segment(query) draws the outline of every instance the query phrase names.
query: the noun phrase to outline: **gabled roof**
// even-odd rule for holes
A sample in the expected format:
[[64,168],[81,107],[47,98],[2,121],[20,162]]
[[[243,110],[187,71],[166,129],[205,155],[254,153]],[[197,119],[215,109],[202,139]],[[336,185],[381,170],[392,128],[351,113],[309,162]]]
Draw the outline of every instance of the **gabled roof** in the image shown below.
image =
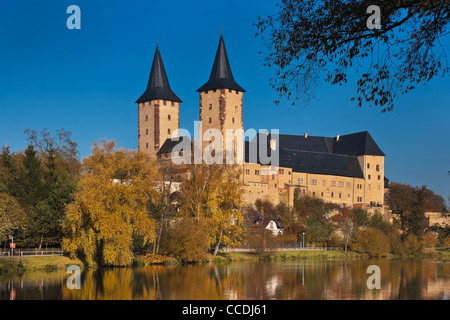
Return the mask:
[[339,139],[335,138],[333,140],[333,153],[352,155],[357,156],[361,155],[365,155],[386,156],[380,149],[371,136],[368,131],[365,131],[356,133],[340,136]]
[[221,34],[212,70],[208,82],[198,89],[197,92],[200,92],[217,89],[229,89],[244,92],[246,91],[236,83],[232,74],[231,68],[229,62],[225,46],[224,40]]
[[136,103],[140,103],[144,102],[158,99],[176,102],[182,102],[182,100],[171,90],[167,75],[164,67],[159,48],[158,44],[156,50],[154,57],[149,79],[146,91],[140,96]]

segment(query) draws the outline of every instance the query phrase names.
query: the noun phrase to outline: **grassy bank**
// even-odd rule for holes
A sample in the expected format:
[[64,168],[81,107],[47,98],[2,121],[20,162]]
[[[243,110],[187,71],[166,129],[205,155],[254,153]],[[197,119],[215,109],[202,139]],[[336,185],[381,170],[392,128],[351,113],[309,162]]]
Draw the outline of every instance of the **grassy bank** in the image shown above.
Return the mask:
[[83,263],[77,259],[71,259],[67,257],[63,256],[36,256],[38,257],[17,258],[13,259],[5,258],[0,259],[0,273],[4,273],[8,272],[15,273],[19,273],[27,271],[45,271],[49,272],[59,270],[66,270],[68,266],[73,265],[77,265],[81,268],[83,267]]

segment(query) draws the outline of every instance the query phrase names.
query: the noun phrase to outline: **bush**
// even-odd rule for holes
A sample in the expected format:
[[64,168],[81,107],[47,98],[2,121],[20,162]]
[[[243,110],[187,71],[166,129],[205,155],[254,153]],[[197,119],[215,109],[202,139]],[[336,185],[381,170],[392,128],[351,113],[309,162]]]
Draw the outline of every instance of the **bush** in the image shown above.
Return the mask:
[[389,240],[385,233],[380,230],[373,228],[368,228],[364,230],[357,233],[356,238],[356,245],[352,247],[354,248],[359,252],[368,254],[372,256],[380,256],[387,255],[390,251],[390,247]]
[[422,247],[420,242],[418,238],[413,234],[408,234],[404,240],[403,242],[405,253],[405,254],[409,254],[408,255],[416,253],[420,251]]
[[184,217],[172,222],[172,223],[167,226],[165,235],[161,241],[161,252],[169,256],[175,257],[177,259],[186,262],[197,261],[202,259],[206,256],[206,252],[209,246],[208,234],[206,228],[200,224],[195,222],[193,218]]

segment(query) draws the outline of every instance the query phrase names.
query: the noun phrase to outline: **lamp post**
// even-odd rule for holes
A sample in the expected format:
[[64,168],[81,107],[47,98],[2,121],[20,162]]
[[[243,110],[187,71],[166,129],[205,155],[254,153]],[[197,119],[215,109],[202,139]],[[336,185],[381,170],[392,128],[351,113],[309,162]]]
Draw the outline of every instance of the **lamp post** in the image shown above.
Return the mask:
[[14,247],[14,243],[13,236],[11,235],[9,235],[9,239],[11,240],[10,248],[11,246],[11,256],[13,259],[14,255],[13,257]]
[[305,232],[302,233],[303,237],[303,245],[302,246],[304,250],[305,247],[304,239],[305,233]]

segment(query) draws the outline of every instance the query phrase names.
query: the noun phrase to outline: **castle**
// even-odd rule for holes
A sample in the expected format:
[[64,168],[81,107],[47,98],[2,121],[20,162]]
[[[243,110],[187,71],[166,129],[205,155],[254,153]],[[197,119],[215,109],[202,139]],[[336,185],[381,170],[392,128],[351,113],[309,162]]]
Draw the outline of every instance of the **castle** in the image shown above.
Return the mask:
[[[283,201],[292,206],[295,198],[304,195],[314,196],[324,200],[351,207],[382,207],[384,203],[385,185],[387,180],[384,176],[384,154],[367,131],[332,137],[279,134],[275,140],[266,132],[267,137],[259,133],[250,141],[245,141],[245,152],[242,164],[243,183],[245,191],[245,200],[249,203],[254,203],[257,199],[268,200],[276,204]],[[138,106],[138,149],[162,159],[170,159],[173,149],[179,142],[172,139],[172,134],[180,128],[180,105],[182,101],[171,89],[161,56],[159,46],[157,46],[146,90],[136,102]],[[197,90],[199,94],[199,118],[202,137],[207,136],[212,129],[219,130],[225,138],[227,130],[243,130],[243,99],[245,90],[234,81],[224,42],[223,35],[221,35],[209,80]],[[276,150],[278,155],[278,166],[266,165],[258,156],[254,157],[248,147],[250,142],[256,142],[258,149]],[[212,142],[203,137],[202,141],[203,149]],[[188,138],[180,136],[180,141]],[[227,144],[224,137],[223,145]]]

